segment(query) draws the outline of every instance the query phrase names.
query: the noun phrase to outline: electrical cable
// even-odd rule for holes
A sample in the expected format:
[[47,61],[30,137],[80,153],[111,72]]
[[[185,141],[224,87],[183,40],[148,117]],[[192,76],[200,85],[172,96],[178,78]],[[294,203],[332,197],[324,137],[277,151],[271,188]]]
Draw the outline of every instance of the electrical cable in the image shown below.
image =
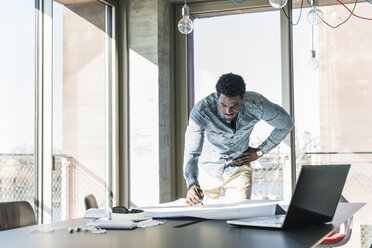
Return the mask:
[[356,17],[360,18],[361,19],[368,20],[372,20],[372,18],[368,18],[357,15],[353,13],[354,12],[350,10],[345,4],[338,0],[335,0],[338,2],[346,8],[350,13]]
[[247,0],[238,1],[236,0],[231,0],[234,2],[240,4],[246,2]]
[[[328,26],[335,29],[336,28],[337,28],[345,23],[351,18],[352,14],[350,14],[344,21],[335,26],[333,26],[328,23],[322,19],[323,22]],[[358,2],[358,0],[356,0],[354,4],[352,12],[353,10],[353,13],[355,9]]]
[[303,4],[304,0],[302,0],[301,3],[300,11],[298,19],[296,23],[294,25],[291,20],[285,11],[285,9],[283,8],[281,8],[283,11],[288,20],[292,26],[296,26],[299,22],[301,17],[303,6]]
[[[345,20],[338,24],[334,26],[325,21],[323,18],[321,18],[322,22],[326,24],[328,26],[335,29],[342,25],[348,21],[352,15],[351,13]],[[353,10],[353,13],[355,9],[358,2],[358,0],[356,0],[354,4],[352,12]],[[314,7],[308,2],[310,1],[306,0],[310,7]]]
[[314,25],[310,25],[312,26],[312,50],[314,50]]

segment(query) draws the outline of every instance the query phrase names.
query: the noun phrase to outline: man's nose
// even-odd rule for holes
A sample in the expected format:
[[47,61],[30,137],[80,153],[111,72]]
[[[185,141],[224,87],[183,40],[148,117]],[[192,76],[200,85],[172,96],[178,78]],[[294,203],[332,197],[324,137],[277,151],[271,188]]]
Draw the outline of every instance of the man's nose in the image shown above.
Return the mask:
[[233,113],[233,108],[229,107],[227,107],[227,114],[229,114]]

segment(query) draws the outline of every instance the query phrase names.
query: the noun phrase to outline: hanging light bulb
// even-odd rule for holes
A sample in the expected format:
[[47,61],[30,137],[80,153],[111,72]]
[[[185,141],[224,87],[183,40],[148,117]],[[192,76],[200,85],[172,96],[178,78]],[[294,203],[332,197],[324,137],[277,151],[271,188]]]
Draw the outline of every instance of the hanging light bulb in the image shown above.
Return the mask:
[[308,22],[312,25],[316,25],[322,22],[323,16],[324,16],[322,11],[316,7],[313,7],[309,12],[307,15]]
[[185,3],[182,9],[182,18],[178,23],[178,27],[179,31],[183,34],[188,34],[192,32],[193,28],[193,23],[191,19],[189,17],[189,12],[190,12],[189,8],[186,3]]
[[311,68],[309,69],[316,70],[319,68],[319,62],[316,58],[316,54],[315,50],[311,50],[310,54],[310,58],[308,62],[308,66]]
[[284,7],[286,4],[288,0],[269,0],[270,3],[272,7],[280,9],[278,8],[280,8]]

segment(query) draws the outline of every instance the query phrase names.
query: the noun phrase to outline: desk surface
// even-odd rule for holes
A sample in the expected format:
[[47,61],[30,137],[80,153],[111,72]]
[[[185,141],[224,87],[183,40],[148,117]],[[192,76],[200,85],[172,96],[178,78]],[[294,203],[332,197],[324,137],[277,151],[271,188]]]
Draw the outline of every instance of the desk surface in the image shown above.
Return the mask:
[[[338,207],[334,218],[331,224],[314,225],[308,227],[286,230],[286,231],[260,228],[238,227],[232,226],[223,221],[213,220],[187,219],[167,220],[166,224],[145,228],[139,228],[132,230],[108,230],[106,234],[94,234],[86,232],[68,233],[67,227],[85,224],[83,219],[78,219],[42,225],[38,225],[14,229],[0,232],[0,241],[1,247],[28,247],[32,248],[41,247],[51,247],[55,248],[76,247],[82,248],[89,247],[129,247],[174,248],[193,247],[197,248],[208,247],[218,248],[235,247],[248,247],[252,248],[273,247],[311,247],[318,244],[322,239],[334,230],[362,207],[364,203],[340,203]],[[60,228],[51,233],[31,232],[42,229]]]

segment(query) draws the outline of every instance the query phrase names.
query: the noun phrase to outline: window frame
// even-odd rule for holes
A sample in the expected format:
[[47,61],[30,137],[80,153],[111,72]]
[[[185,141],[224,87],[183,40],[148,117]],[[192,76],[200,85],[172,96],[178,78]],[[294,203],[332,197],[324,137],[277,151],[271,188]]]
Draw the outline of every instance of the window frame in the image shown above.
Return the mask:
[[[193,56],[187,51],[193,51],[193,33],[186,36],[176,31],[174,39],[175,53],[175,83],[175,124],[176,128],[175,132],[176,154],[176,191],[178,197],[184,197],[186,193],[186,188],[183,176],[183,161],[184,135],[187,125],[189,115],[194,104],[193,63]],[[280,11],[281,43],[282,101],[282,106],[290,115],[294,119],[293,63],[292,26],[282,11]],[[252,12],[259,12],[272,9],[268,2],[263,0],[255,0],[239,4],[229,1],[221,1],[194,3],[189,3],[191,19],[195,18]],[[283,168],[284,198],[289,200],[293,191],[296,180],[295,145],[295,133],[293,128],[291,132],[284,141],[290,146],[290,166]],[[182,4],[174,6],[174,21],[175,29],[177,29],[177,22],[181,15]],[[291,0],[284,7],[290,18],[292,14],[291,10],[292,8]]]
[[[35,194],[35,209],[37,216],[38,223],[48,223],[52,221],[52,171],[54,166],[53,149],[53,64],[53,0],[35,0],[35,19],[36,33],[35,48],[36,62],[35,69],[36,73],[35,84],[35,162],[36,172],[35,183],[36,187]],[[106,45],[107,52],[109,52],[107,59],[106,69],[108,73],[106,79],[108,83],[107,88],[106,118],[107,144],[107,165],[106,174],[107,190],[106,207],[112,207],[122,201],[122,194],[127,195],[126,188],[122,189],[118,184],[122,177],[120,172],[125,169],[126,164],[121,162],[119,138],[119,134],[125,127],[121,126],[123,118],[119,111],[123,103],[119,102],[122,94],[121,90],[119,86],[123,80],[119,74],[119,59],[124,58],[125,54],[119,54],[119,36],[118,24],[119,22],[119,5],[117,0],[95,0],[106,5],[106,25],[111,25]],[[107,9],[111,6],[111,12]],[[107,14],[111,14],[110,18]]]

